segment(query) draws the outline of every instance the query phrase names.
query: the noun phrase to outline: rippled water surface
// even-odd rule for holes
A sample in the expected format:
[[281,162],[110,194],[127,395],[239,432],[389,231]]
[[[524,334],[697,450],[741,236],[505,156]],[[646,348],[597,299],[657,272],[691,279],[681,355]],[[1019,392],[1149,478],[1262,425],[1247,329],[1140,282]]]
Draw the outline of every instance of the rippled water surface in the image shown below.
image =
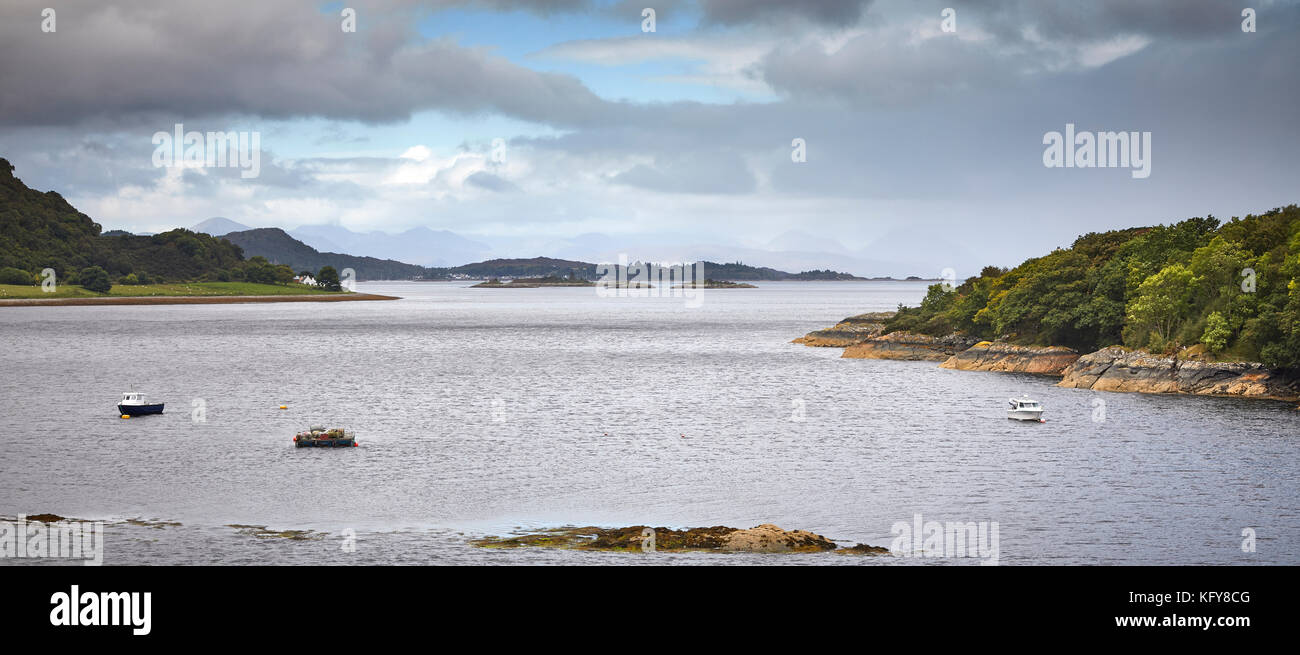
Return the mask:
[[[763,283],[759,289],[706,292],[700,308],[674,298],[598,298],[590,288],[502,290],[447,283],[372,283],[360,290],[404,297],[392,302],[24,308],[0,308],[0,516],[46,512],[86,519],[169,521],[180,525],[109,524],[105,551],[109,563],[683,563],[843,564],[970,563],[957,557],[922,560],[815,555],[655,555],[476,549],[466,538],[562,525],[751,526],[763,523],[810,530],[840,541],[888,546],[899,521],[997,521],[1001,563],[1300,564],[1300,414],[1287,402],[1110,393],[1058,388],[1044,377],[944,370],[931,363],[840,359],[840,350],[792,345],[789,340],[852,314],[919,302],[925,283],[872,283]],[[357,433],[359,448],[295,450],[291,435],[312,423],[345,426]],[[168,403],[165,415],[121,420],[112,406],[129,389]],[[1004,399],[1023,392],[1045,403],[1047,424],[1026,424],[1005,420]],[[227,526],[236,524],[314,531],[318,539],[259,538]],[[1256,529],[1257,552],[1242,553],[1242,529]],[[340,534],[356,533],[356,552],[343,552]]]

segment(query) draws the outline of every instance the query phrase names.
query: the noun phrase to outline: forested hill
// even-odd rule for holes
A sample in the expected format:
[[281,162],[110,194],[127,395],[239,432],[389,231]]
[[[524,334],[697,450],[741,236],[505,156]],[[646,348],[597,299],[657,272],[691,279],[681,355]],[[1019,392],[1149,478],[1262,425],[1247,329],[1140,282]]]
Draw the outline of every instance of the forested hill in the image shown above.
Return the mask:
[[237,245],[250,256],[262,256],[273,264],[287,265],[295,271],[315,272],[326,266],[331,266],[340,271],[351,267],[359,280],[400,280],[426,277],[429,269],[421,266],[390,260],[328,252],[321,252],[294,238],[279,228],[257,228],[223,235],[221,238]]
[[0,270],[13,269],[12,273],[25,272],[35,277],[45,268],[53,268],[61,281],[73,281],[83,268],[98,266],[115,276],[135,273],[146,279],[171,280],[190,280],[216,276],[237,266],[242,260],[242,254],[236,246],[222,240],[180,229],[152,236],[106,236],[101,234],[101,226],[72,206],[57,191],[41,192],[29,188],[13,174],[13,165],[0,157]]
[[505,277],[544,277],[548,276],[567,277],[571,275],[580,279],[594,280],[596,273],[596,265],[584,262],[543,257],[522,259],[496,259],[447,268],[437,268],[429,269],[428,277],[435,279],[459,276],[478,278]]
[[990,266],[953,289],[933,284],[919,307],[902,309],[886,326],[886,331],[909,331],[937,335],[959,332],[985,339],[1002,339],[1023,344],[1066,345],[1086,352],[1113,344],[1171,354],[1185,347],[1199,347],[1220,358],[1259,361],[1273,368],[1300,368],[1300,208],[1293,205],[1223,223],[1213,217],[1191,218],[1175,224],[1085,234],[1068,247],[1028,260],[1010,270]]

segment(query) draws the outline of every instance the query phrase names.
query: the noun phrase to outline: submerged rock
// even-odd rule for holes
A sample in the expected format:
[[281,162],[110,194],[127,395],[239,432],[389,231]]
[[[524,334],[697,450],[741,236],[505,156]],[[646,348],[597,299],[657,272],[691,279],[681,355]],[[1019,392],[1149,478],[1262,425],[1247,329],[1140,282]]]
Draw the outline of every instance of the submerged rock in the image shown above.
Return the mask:
[[665,552],[820,552],[837,549],[836,543],[817,534],[800,530],[786,531],[772,524],[763,524],[749,529],[740,529],[724,526],[703,527],[678,530],[662,527],[637,526],[618,528],[579,527],[554,529],[507,538],[492,536],[471,541],[473,545],[486,548],[547,547],[566,549],[608,551],[640,551],[649,549],[649,540],[653,537],[653,550]]
[[869,338],[861,342],[847,347],[842,354],[842,358],[884,359],[917,361],[943,361],[975,344],[979,340],[955,334],[940,337],[904,332],[895,332],[881,336]]
[[881,555],[891,553],[888,548],[859,543],[852,547],[843,548],[836,551],[837,553],[842,554],[873,555]]
[[1076,350],[1060,346],[1042,347],[1019,346],[1002,342],[982,341],[961,352],[946,359],[940,366],[947,369],[1027,373],[1059,376],[1081,356]]
[[883,331],[885,322],[894,316],[896,311],[866,313],[845,318],[833,327],[808,333],[803,337],[796,338],[792,342],[814,347],[846,347],[879,335]]
[[262,539],[268,539],[277,538],[297,541],[308,540],[320,540],[325,538],[327,534],[308,530],[288,530],[278,531],[269,529],[265,526],[234,524],[229,524],[225,527],[233,528],[241,534]]
[[25,517],[27,521],[33,521],[47,523],[54,523],[73,520],[62,516],[50,513],[39,513],[41,514],[28,515]]
[[1104,391],[1129,391],[1151,393],[1173,393],[1251,397],[1294,401],[1300,399],[1300,376],[1282,371],[1274,371],[1254,362],[1212,362],[1152,354],[1138,350],[1131,351],[1118,347],[1109,347],[1080,357],[1066,369],[1059,386]]

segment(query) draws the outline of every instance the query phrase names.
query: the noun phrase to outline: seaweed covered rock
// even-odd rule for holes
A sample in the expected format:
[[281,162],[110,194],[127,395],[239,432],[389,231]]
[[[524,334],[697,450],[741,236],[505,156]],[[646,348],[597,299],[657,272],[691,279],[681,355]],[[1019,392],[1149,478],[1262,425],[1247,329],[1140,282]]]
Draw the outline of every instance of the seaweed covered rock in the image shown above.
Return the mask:
[[890,550],[884,547],[867,545],[869,544],[858,543],[854,546],[840,549],[835,552],[842,554],[863,555],[880,555],[889,554]]
[[762,552],[766,553],[831,551],[837,547],[835,543],[826,538],[811,532],[799,530],[786,531],[773,524],[764,524],[748,529],[740,529],[724,526],[701,527],[676,530],[664,527],[635,526],[619,528],[600,528],[594,527],[560,528],[505,538],[492,536],[473,541],[473,545],[489,548],[545,547],[566,549],[608,551],[636,551],[649,550],[652,542],[654,551],[673,552]]

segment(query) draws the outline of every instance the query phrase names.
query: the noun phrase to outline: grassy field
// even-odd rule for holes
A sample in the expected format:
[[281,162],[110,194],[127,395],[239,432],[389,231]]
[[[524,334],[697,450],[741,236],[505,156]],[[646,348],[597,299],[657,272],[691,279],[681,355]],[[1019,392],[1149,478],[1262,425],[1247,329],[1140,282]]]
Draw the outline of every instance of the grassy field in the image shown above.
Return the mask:
[[79,298],[173,296],[271,296],[294,295],[336,295],[341,292],[331,292],[299,284],[277,285],[238,282],[203,282],[199,283],[185,283],[142,285],[114,285],[108,293],[103,294],[92,292],[76,285],[59,285],[54,293],[43,293],[40,286],[8,285],[0,284],[0,299]]

